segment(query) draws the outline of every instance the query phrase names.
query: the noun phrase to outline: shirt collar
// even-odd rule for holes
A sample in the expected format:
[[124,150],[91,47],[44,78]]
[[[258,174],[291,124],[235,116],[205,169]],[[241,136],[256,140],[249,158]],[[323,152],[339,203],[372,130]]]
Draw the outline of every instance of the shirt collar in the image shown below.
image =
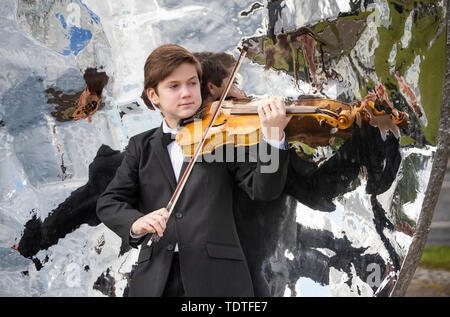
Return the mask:
[[162,130],[163,128],[163,133],[166,133],[177,134],[177,130],[173,129],[170,128],[167,124],[165,120],[163,118]]

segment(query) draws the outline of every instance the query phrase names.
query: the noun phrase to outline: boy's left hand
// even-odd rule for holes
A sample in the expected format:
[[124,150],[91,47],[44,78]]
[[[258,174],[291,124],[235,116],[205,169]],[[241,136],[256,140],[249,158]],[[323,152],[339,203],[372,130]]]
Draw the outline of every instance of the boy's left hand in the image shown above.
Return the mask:
[[284,129],[292,117],[287,117],[286,114],[285,101],[280,97],[273,97],[262,100],[261,104],[258,105],[258,112],[260,120],[262,133],[267,140],[272,140],[281,141],[283,137]]

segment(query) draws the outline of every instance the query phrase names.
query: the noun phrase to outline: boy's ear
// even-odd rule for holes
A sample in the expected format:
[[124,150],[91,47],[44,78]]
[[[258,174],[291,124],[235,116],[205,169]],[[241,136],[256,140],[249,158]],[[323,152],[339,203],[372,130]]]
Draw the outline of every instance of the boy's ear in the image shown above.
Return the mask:
[[207,89],[209,96],[214,97],[212,98],[216,98],[217,91],[218,87],[211,82],[208,82],[207,85]]
[[149,100],[154,104],[152,105],[158,106],[159,104],[159,97],[156,92],[154,88],[148,88],[147,91],[147,96]]

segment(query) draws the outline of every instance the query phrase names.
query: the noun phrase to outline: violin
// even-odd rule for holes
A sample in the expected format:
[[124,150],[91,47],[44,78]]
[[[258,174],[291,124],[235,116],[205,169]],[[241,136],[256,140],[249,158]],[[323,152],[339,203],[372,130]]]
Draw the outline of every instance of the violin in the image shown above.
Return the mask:
[[[352,126],[356,121],[359,126],[369,121],[372,116],[380,116],[389,114],[394,123],[399,126],[403,126],[408,118],[407,114],[387,107],[376,100],[366,100],[358,104],[350,104],[330,99],[314,98],[306,98],[289,103],[286,107],[286,116],[296,116],[290,121],[285,129],[285,134],[288,142],[309,140],[310,146],[327,145],[323,140],[328,140],[331,134],[348,140],[352,133]],[[254,145],[259,143],[261,134],[259,117],[257,111],[259,103],[267,103],[267,99],[235,99],[223,101],[220,113],[213,122],[208,132],[200,154],[207,154],[226,144],[233,144],[237,147]],[[217,101],[202,107],[198,114],[184,125],[177,134],[176,141],[180,146],[185,156],[191,157],[204,136],[204,132],[218,105]]]

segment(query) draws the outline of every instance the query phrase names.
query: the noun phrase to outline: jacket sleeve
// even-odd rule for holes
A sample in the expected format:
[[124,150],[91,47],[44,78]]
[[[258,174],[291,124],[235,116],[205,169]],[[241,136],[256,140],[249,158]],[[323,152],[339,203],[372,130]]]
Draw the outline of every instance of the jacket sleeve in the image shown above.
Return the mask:
[[128,145],[126,152],[121,164],[117,170],[114,177],[97,201],[97,206],[96,211],[99,218],[106,226],[120,236],[123,241],[127,242],[130,246],[135,247],[144,240],[144,237],[140,239],[131,239],[130,234],[131,227],[135,220],[136,220],[144,215],[137,209],[139,191],[138,188],[139,181],[138,177],[139,159],[139,154],[133,137],[131,138]]
[[232,163],[228,163],[228,168],[234,176],[234,180],[237,186],[245,192],[253,200],[268,201],[278,198],[282,193],[284,189],[287,177],[288,165],[289,159],[288,150],[281,149],[271,146],[262,137],[258,146],[246,147],[245,158],[240,157],[239,153],[234,156],[238,159]]

